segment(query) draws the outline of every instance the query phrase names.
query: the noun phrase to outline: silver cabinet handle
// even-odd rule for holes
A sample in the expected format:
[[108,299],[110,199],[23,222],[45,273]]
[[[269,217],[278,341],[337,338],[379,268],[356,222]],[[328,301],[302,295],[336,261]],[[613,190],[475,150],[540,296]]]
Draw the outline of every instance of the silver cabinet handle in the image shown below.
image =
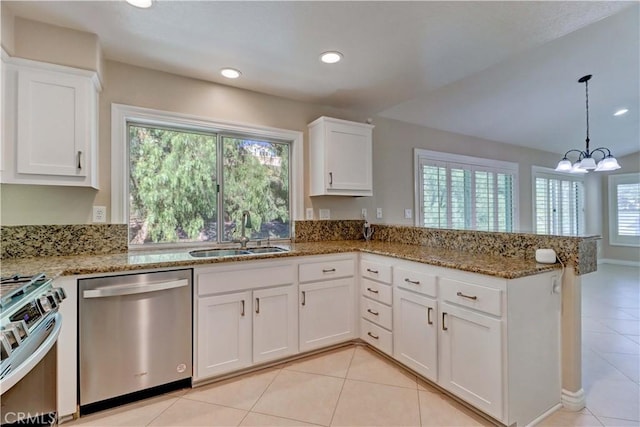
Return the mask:
[[379,314],[379,312],[374,311],[370,309],[367,309],[367,312],[376,316],[380,315]]
[[431,318],[431,314],[433,310],[433,308],[432,307],[428,307],[427,310],[427,321],[430,326],[431,324],[432,326],[433,322]]
[[377,340],[379,339],[379,337],[375,335],[370,332],[367,332],[367,335]]
[[302,301],[301,305],[304,306],[306,305],[306,291],[302,291]]
[[378,290],[370,289],[372,288],[367,288],[367,291],[371,292],[375,294],[378,294],[379,292]]
[[457,296],[465,298],[472,300],[476,300],[479,298],[476,296],[472,296],[466,295],[459,291],[456,294]]
[[332,172],[329,172],[329,185],[332,185],[333,183],[333,176]]
[[322,269],[322,272],[325,273],[335,272],[337,270],[334,268],[330,268],[332,269]]
[[78,163],[77,166],[78,169],[82,169],[82,165],[81,161],[82,151],[78,151],[77,154]]
[[97,298],[129,295],[150,292],[165,290],[187,286],[189,285],[189,281],[186,279],[179,279],[181,280],[141,283],[122,285],[113,285],[95,289],[83,291],[83,298]]
[[445,320],[447,314],[448,313],[444,312],[442,314],[442,329],[443,331],[447,331],[449,329],[446,327]]
[[259,298],[256,298],[256,308],[255,313],[258,314],[260,313],[260,302]]
[[377,270],[375,270],[368,268],[367,267],[366,271],[373,274],[379,274],[379,271]]
[[245,300],[241,300],[241,316],[245,317]]
[[406,278],[403,280],[407,283],[410,283],[415,285],[419,285],[420,283],[420,281],[414,281],[408,278]]

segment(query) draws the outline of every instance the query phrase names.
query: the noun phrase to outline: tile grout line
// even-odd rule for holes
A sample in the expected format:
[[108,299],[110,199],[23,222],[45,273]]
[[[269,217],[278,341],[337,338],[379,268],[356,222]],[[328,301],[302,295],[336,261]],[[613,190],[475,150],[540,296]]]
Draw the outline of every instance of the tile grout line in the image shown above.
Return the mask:
[[[238,424],[238,426],[242,424],[242,423],[246,418],[252,411],[259,401],[264,395],[268,389],[273,383],[277,377],[281,374],[284,365],[282,365],[283,366],[279,368],[277,373],[269,383],[264,389],[260,395],[249,409],[245,415],[242,419]],[[274,370],[277,367],[273,367]],[[281,365],[276,365],[276,366],[280,366]]]
[[344,376],[343,381],[340,392],[336,401],[332,415],[330,420],[328,426],[331,426],[335,417],[336,412],[340,401],[341,396],[345,386],[349,371],[351,367],[353,360],[355,357],[357,346],[353,346],[353,353],[349,362],[349,364],[345,373],[345,378]]
[[145,426],[149,426],[157,419],[163,414],[176,404],[182,397],[183,396],[176,396],[176,398],[174,402],[154,417],[147,423],[146,422]]

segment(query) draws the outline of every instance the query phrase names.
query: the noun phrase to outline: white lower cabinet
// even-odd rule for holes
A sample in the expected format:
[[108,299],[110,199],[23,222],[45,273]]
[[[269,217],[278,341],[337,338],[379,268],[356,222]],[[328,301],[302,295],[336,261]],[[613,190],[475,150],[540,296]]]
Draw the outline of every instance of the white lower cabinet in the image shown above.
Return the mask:
[[[273,264],[261,262],[236,264],[238,265],[196,269],[194,273],[196,286],[194,341],[194,381],[198,381],[258,364],[292,355],[298,353],[298,329],[297,292],[293,264]],[[238,292],[228,292],[232,288],[245,290]],[[216,290],[227,292],[209,295]]]
[[558,280],[558,273],[552,272],[510,280],[398,260],[394,266],[393,323],[394,358],[411,369],[506,425],[528,425],[560,403],[560,295],[555,292],[554,282]]
[[271,360],[297,353],[297,337],[298,327],[297,304],[297,293],[294,285],[253,291],[253,362],[257,363]]
[[300,331],[300,351],[307,351],[349,340],[354,337],[353,278],[348,278],[300,285],[300,307],[299,311]]
[[499,420],[503,419],[503,355],[502,320],[468,310],[443,302],[441,306],[441,318],[439,356],[440,363],[438,384],[457,395],[474,406]]
[[422,295],[418,295],[402,289],[394,288],[394,357],[401,362],[426,378],[435,382],[438,382],[438,345],[437,341],[438,329],[438,313],[436,300]]
[[198,319],[197,339],[196,343],[197,355],[196,378],[202,378],[250,366],[252,362],[251,346],[252,342],[251,291],[200,298],[197,303]]
[[[355,307],[354,280],[355,258],[352,254],[347,256],[311,257],[303,261],[299,266],[299,274],[300,282],[310,281],[299,285],[299,345],[300,351],[307,351],[347,341],[355,338]],[[339,280],[336,276],[342,276]]]

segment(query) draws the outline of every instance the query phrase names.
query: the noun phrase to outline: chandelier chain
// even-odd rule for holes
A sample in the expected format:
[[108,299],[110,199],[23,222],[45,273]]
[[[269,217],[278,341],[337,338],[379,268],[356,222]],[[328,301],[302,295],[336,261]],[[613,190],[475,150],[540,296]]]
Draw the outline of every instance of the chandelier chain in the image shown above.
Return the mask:
[[589,134],[589,107],[588,86],[588,78],[585,82],[586,105],[586,152],[587,156],[590,154],[589,149],[589,141],[590,143]]

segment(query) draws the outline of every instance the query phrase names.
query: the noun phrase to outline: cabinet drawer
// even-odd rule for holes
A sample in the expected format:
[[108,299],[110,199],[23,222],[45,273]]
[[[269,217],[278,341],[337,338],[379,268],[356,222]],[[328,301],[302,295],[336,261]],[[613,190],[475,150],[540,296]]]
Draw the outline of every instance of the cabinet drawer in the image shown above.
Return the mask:
[[369,299],[367,298],[361,298],[360,308],[362,317],[383,327],[390,330],[392,329],[392,311],[391,307]]
[[439,280],[440,288],[440,292],[444,300],[466,307],[473,308],[473,309],[498,316],[502,316],[501,303],[501,290],[490,288],[484,286],[441,277]]
[[330,260],[318,262],[299,264],[299,282],[305,282],[333,279],[352,276],[354,275],[354,259],[344,259],[340,260]]
[[436,297],[437,295],[437,276],[422,272],[401,268],[394,268],[393,275],[393,281],[395,286],[429,296]]
[[361,337],[363,340],[387,354],[392,355],[392,344],[393,342],[392,333],[386,330],[381,327],[370,322],[365,319],[361,319]]
[[392,301],[392,290],[391,286],[383,284],[364,278],[361,281],[361,294],[370,298],[388,305],[391,305]]
[[362,260],[360,264],[361,276],[364,277],[379,281],[384,283],[391,284],[392,277],[391,272],[391,266],[386,264],[364,260]]

